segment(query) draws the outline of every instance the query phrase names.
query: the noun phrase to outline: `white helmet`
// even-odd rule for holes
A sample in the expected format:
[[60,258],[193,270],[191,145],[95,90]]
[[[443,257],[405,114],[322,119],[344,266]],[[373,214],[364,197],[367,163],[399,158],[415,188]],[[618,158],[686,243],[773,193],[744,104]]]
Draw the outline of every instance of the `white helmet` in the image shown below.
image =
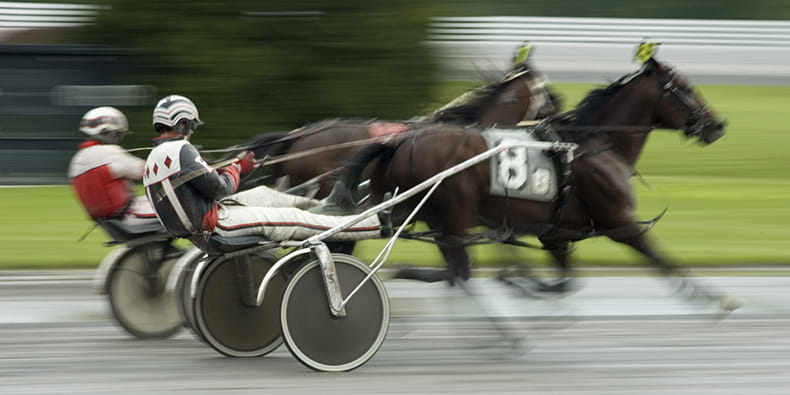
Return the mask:
[[116,108],[107,106],[93,108],[84,114],[80,122],[80,126],[79,130],[89,136],[95,137],[107,132],[119,132],[124,133],[128,132],[128,122],[126,116]]
[[160,100],[155,107],[153,114],[153,125],[160,124],[168,127],[173,128],[182,120],[190,120],[192,131],[197,126],[203,124],[199,117],[198,110],[194,103],[189,99],[183,96],[177,95],[170,95]]

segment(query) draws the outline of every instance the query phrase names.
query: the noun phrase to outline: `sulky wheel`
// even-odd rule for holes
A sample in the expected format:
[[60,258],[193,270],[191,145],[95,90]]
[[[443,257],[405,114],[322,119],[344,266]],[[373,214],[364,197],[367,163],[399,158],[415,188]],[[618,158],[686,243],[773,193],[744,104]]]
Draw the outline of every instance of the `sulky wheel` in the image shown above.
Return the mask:
[[195,328],[195,319],[193,297],[193,284],[197,284],[193,277],[200,263],[206,259],[205,253],[197,248],[194,248],[187,251],[179,260],[176,265],[181,270],[178,272],[172,272],[170,276],[179,276],[174,278],[175,284],[173,291],[176,299],[179,312],[184,322],[184,326],[191,329]]
[[179,313],[176,301],[172,294],[166,291],[166,280],[176,261],[177,250],[167,242],[143,244],[133,248],[122,255],[111,272],[108,287],[108,295],[112,313],[118,323],[128,332],[137,338],[146,339],[161,339],[170,337],[182,328],[182,319]]
[[[385,339],[389,324],[390,312],[389,302],[383,282],[377,275],[372,276],[358,292],[345,304],[346,315],[341,318],[334,316],[330,311],[319,262],[315,260],[308,263],[296,272],[288,284],[283,297],[281,316],[283,336],[289,349],[298,360],[312,369],[320,371],[350,371],[364,364],[375,354]],[[337,274],[344,299],[367,275],[371,269],[361,261],[352,256],[341,254],[333,254]]]
[[233,357],[254,357],[266,355],[277,348],[282,342],[279,321],[279,311],[285,282],[281,274],[277,274],[270,283],[261,305],[255,306],[258,288],[265,275],[277,259],[267,252],[231,259],[218,258],[212,261],[200,276],[195,294],[194,306],[195,330],[199,336],[220,353]]

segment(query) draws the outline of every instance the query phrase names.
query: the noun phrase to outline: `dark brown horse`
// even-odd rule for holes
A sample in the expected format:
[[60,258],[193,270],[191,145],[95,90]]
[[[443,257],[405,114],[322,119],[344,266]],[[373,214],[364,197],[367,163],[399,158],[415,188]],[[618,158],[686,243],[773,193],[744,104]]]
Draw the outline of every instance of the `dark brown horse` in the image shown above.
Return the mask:
[[[724,124],[706,106],[687,80],[672,68],[651,58],[636,72],[624,77],[605,88],[592,91],[573,111],[556,117],[532,132],[547,139],[578,143],[575,158],[567,167],[569,177],[555,179],[560,188],[556,198],[546,201],[526,200],[490,195],[491,171],[488,160],[444,180],[417,216],[437,233],[435,240],[440,247],[447,263],[446,269],[430,272],[411,270],[401,273],[400,277],[428,281],[469,279],[471,262],[465,248],[471,227],[483,226],[514,235],[508,241],[518,243],[514,236],[535,235],[551,254],[564,276],[570,277],[569,243],[595,236],[605,236],[631,247],[646,257],[663,275],[682,275],[681,270],[668,262],[656,252],[635,215],[636,201],[631,182],[635,166],[652,130],[656,128],[679,130],[705,144],[713,143],[724,134]],[[357,185],[362,170],[372,163],[375,168],[370,182],[375,196],[398,188],[403,191],[452,166],[486,151],[489,147],[480,132],[449,125],[431,125],[422,132],[398,142],[371,145],[352,159],[341,179],[347,187]],[[394,207],[393,220],[397,223],[413,207],[420,195]],[[681,276],[684,286],[689,286],[697,296],[717,297],[713,293]]]
[[307,125],[290,133],[269,133],[258,136],[247,144],[255,152],[256,158],[270,157],[265,168],[275,178],[288,176],[291,185],[298,185],[318,178],[321,185],[316,197],[325,197],[335,183],[335,177],[321,177],[339,171],[345,161],[369,143],[380,141],[395,133],[411,130],[423,123],[448,123],[452,124],[511,127],[524,120],[535,120],[555,114],[560,108],[557,97],[550,92],[545,77],[531,66],[527,60],[515,65],[501,81],[486,85],[464,95],[424,119],[412,122],[388,122],[334,119]]

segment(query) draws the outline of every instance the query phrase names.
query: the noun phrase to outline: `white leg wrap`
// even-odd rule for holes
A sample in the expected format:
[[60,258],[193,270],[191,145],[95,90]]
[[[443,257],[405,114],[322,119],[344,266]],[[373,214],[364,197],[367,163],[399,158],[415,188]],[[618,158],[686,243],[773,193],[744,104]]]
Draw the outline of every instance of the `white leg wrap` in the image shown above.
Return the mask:
[[237,193],[228,197],[228,198],[236,201],[244,205],[252,207],[295,207],[303,209],[311,208],[320,204],[319,200],[312,199],[277,191],[271,188],[264,186],[260,186],[249,190]]
[[[220,205],[219,212],[218,224],[214,231],[218,234],[224,236],[237,236],[253,234],[260,234],[273,241],[293,240],[298,241],[303,240],[329,229],[343,224],[351,220],[355,216],[332,216],[316,214],[290,207],[284,208],[236,206],[230,205]],[[380,223],[377,216],[371,216],[328,239],[328,241],[342,241],[372,239],[380,237]]]

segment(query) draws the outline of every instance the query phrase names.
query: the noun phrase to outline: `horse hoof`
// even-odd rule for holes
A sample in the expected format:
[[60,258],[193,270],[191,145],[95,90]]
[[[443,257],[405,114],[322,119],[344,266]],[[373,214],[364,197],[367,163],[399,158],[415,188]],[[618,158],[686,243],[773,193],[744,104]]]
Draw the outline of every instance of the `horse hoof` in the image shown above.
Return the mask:
[[741,307],[745,304],[745,301],[740,298],[732,296],[726,295],[721,297],[719,301],[719,308],[724,311],[729,312],[733,311]]
[[553,282],[545,282],[539,286],[539,291],[542,292],[549,293],[564,294],[571,291],[575,289],[573,282],[573,279],[569,277],[565,277],[557,280]]
[[415,280],[429,283],[442,281],[448,279],[447,273],[446,269],[423,268],[403,267],[395,272],[392,278],[395,279],[402,279]]

